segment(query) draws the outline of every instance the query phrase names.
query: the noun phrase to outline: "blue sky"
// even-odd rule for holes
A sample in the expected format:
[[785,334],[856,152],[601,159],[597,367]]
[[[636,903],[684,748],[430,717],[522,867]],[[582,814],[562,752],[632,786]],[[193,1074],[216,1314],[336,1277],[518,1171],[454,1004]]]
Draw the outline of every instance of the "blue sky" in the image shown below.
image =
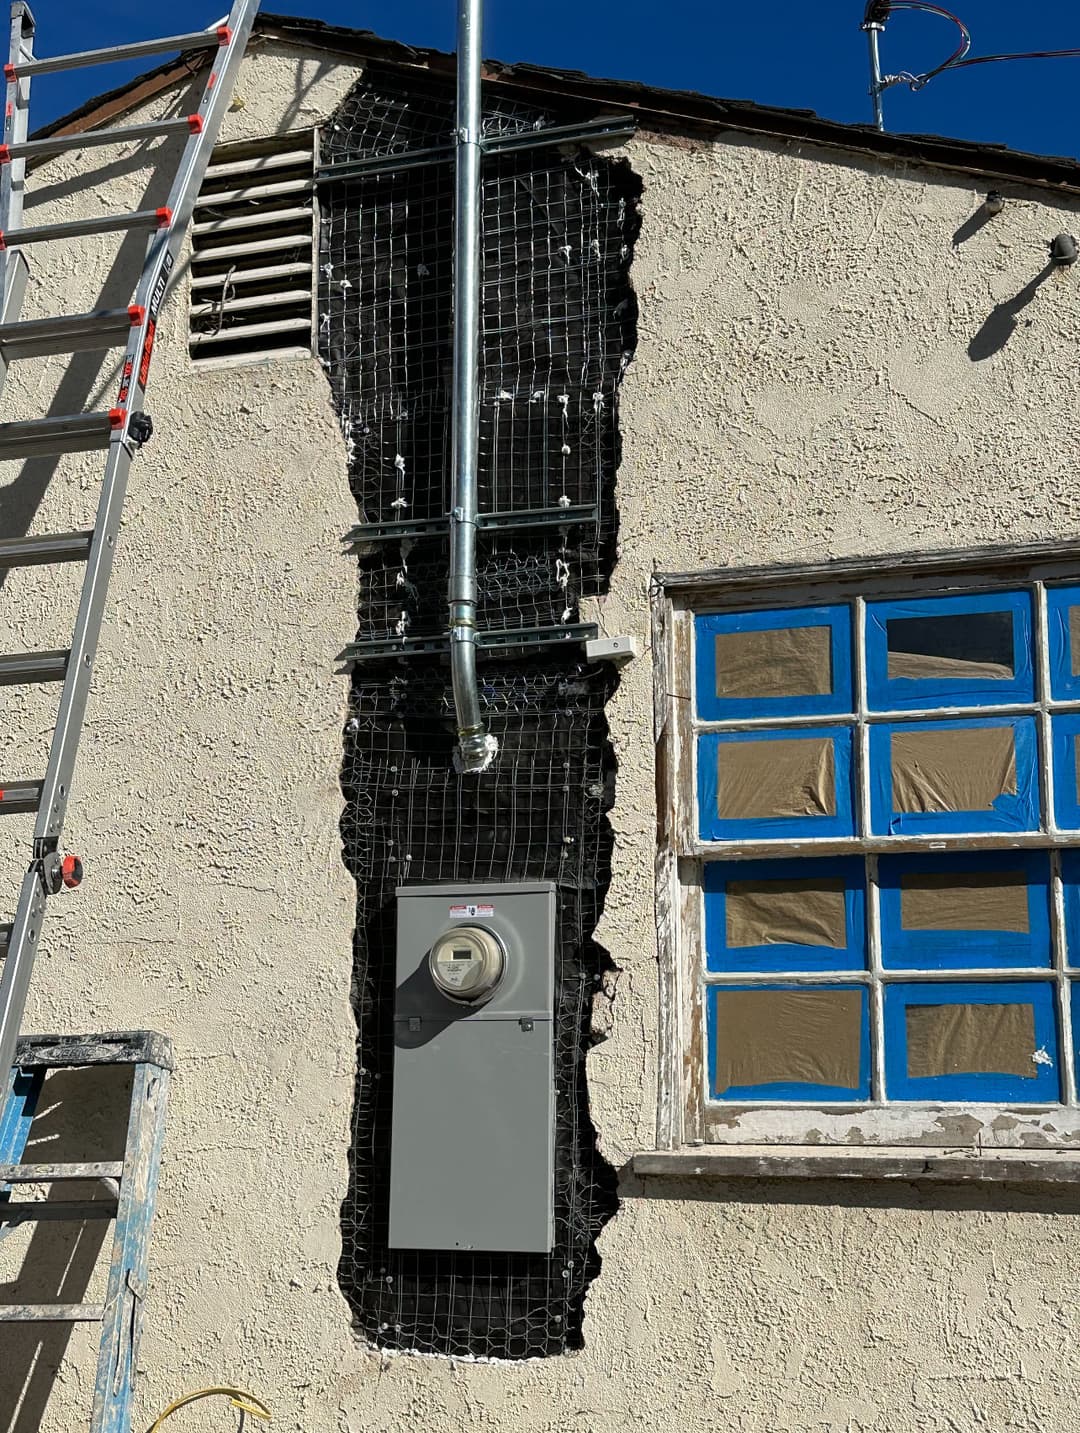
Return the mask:
[[[541,0],[487,0],[484,53],[507,61],[522,61],[771,104],[807,108],[843,122],[866,122],[869,117],[865,39],[859,28],[864,0],[711,0],[619,0]],[[932,133],[1000,143],[1047,154],[1080,155],[1080,118],[1074,98],[1080,86],[1080,58],[979,66],[940,77],[917,95],[896,87],[886,94],[886,125],[894,131]],[[183,0],[159,7],[123,0],[33,0],[41,55],[94,47],[120,40],[199,28],[218,18],[202,2]],[[1007,0],[954,0],[953,7],[974,32],[972,54],[1080,46],[1080,7],[1074,3],[1034,6]],[[339,0],[276,0],[265,8],[373,30],[385,37],[452,50],[455,0],[374,0],[346,5]],[[926,70],[953,50],[954,27],[931,16],[899,12],[891,19],[882,45],[885,70]],[[114,68],[43,77],[34,85],[33,122],[43,123],[131,74]]]

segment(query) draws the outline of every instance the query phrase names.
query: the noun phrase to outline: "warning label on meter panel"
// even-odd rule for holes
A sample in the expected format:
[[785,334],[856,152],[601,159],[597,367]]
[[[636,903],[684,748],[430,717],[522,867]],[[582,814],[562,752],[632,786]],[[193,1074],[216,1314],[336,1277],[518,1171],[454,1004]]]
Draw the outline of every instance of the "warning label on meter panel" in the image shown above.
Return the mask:
[[494,913],[494,904],[456,904],[449,907],[449,914],[451,918],[480,917],[491,917]]

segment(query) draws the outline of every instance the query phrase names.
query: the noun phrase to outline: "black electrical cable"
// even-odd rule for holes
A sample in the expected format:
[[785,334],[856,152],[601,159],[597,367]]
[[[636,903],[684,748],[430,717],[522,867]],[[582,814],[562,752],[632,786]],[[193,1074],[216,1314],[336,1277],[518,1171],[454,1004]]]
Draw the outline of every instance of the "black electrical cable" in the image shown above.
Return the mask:
[[951,65],[951,69],[1000,61],[1057,58],[1080,58],[1080,48],[1054,50],[1007,53],[966,58]]
[[894,10],[904,10],[932,14],[949,21],[957,27],[961,36],[960,42],[955,51],[944,61],[932,69],[913,77],[911,81],[913,88],[920,89],[931,80],[946,69],[963,63],[972,43],[971,35],[965,24],[956,15],[942,7],[929,3],[924,0],[892,0],[890,8]]
[[921,89],[932,79],[947,70],[1003,61],[1060,58],[1080,58],[1080,48],[1004,53],[982,56],[968,57],[972,41],[970,32],[958,16],[940,6],[930,3],[926,0],[868,0],[864,15],[864,27],[869,24],[884,24],[893,10],[905,10],[933,14],[952,22],[961,32],[961,42],[951,56],[931,70],[912,76],[906,74],[893,79],[906,79],[913,90]]

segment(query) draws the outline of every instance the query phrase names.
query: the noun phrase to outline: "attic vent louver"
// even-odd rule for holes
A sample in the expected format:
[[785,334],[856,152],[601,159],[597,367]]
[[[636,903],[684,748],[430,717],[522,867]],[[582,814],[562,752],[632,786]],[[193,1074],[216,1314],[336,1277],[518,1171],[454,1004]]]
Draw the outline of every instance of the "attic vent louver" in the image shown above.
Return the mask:
[[198,363],[258,361],[267,357],[306,356],[311,354],[314,211],[314,131],[216,148],[196,205],[192,230],[191,298],[189,352]]

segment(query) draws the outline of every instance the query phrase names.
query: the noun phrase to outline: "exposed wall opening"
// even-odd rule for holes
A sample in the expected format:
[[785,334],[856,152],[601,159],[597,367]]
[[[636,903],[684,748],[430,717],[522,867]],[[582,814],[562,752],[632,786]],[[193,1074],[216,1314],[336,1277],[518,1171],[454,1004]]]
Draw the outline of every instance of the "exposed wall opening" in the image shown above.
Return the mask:
[[[609,881],[614,760],[603,710],[617,680],[610,668],[586,665],[580,647],[551,647],[481,663],[481,697],[501,754],[486,775],[461,777],[453,770],[453,710],[446,656],[416,654],[357,665],[345,738],[343,842],[358,894],[353,997],[359,1030],[350,1188],[342,1210],[343,1253],[338,1277],[360,1332],[380,1348],[516,1359],[558,1353],[580,1345],[585,1292],[600,1266],[594,1240],[616,1207],[615,1174],[597,1152],[585,1076],[593,1005],[611,961],[592,938]],[[524,535],[512,526],[483,536],[478,561],[484,629],[558,628],[577,619],[579,597],[604,591],[614,553],[618,386],[635,342],[635,308],[628,278],[641,185],[626,164],[536,150],[485,164],[480,499],[483,512],[572,512],[574,520]],[[536,878],[557,884],[555,1248],[550,1256],[404,1252],[387,1248],[387,1223],[396,885]],[[348,445],[350,479],[363,522],[388,525],[391,535],[359,556],[358,641],[437,635],[445,629],[447,558],[444,517],[448,506],[452,169],[437,165],[330,186],[321,197],[319,345]],[[344,102],[325,132],[324,160],[371,156],[445,141],[453,129],[453,87],[372,67]],[[574,119],[496,98],[487,108],[488,133]],[[391,524],[414,519],[438,519],[437,536],[395,536]]]
[[270,357],[310,356],[312,349],[314,230],[314,132],[310,131],[217,147],[201,188],[192,223],[189,354],[198,362],[254,362]]

